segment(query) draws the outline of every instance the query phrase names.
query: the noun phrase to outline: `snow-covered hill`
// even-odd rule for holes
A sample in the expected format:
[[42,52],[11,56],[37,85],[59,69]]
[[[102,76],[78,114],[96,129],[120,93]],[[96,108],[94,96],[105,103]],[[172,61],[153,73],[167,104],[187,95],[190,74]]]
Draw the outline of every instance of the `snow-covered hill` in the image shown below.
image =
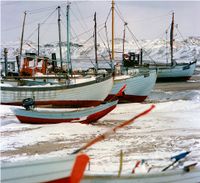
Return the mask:
[[[144,52],[144,60],[149,60],[157,62],[166,62],[167,59],[170,60],[169,51],[169,44],[166,44],[166,40],[155,39],[157,40],[141,40],[136,44],[132,41],[125,41],[125,52],[130,52],[132,51],[139,52],[140,48],[143,48]],[[174,44],[174,58],[179,62],[191,61],[197,57],[198,65],[200,65],[200,37],[190,37],[182,41],[176,41]],[[93,43],[82,44],[76,43],[71,43],[71,47],[72,59],[87,58],[94,58],[94,47]],[[1,44],[1,60],[4,56],[3,51],[4,47],[8,48],[8,58],[13,59],[15,58],[19,51],[19,42],[9,42],[11,43]],[[53,43],[40,46],[40,54],[42,55],[51,56],[51,53],[56,53],[58,59],[59,57],[59,50],[58,43]],[[28,52],[37,52],[37,44],[29,41],[25,41],[23,48],[23,53]],[[108,50],[103,43],[98,43],[98,58],[109,58]],[[117,59],[121,59],[122,45],[122,39],[116,37],[115,44],[115,50],[116,54],[115,55]],[[63,58],[66,58],[66,44],[62,42],[62,48]]]

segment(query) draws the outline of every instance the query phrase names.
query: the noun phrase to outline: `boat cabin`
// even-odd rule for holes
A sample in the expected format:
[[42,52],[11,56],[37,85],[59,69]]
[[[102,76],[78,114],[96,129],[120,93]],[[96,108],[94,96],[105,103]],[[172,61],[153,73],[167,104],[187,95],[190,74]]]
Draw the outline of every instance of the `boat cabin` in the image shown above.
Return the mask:
[[49,62],[49,58],[47,57],[41,57],[37,58],[35,53],[26,53],[26,57],[25,55],[23,62],[21,66],[20,73],[21,76],[33,76],[37,73],[47,74],[47,67],[50,63]]
[[123,54],[123,66],[126,67],[132,67],[142,65],[142,49],[140,53],[130,52],[126,54]]

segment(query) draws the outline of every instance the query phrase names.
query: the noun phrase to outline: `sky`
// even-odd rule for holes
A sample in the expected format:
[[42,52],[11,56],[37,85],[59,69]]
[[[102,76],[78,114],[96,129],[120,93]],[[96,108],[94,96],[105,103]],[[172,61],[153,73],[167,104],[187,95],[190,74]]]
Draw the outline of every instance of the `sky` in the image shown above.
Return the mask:
[[[115,1],[115,8],[117,12],[115,12],[115,37],[122,38],[124,21],[128,22],[129,32],[127,30],[127,39],[132,39],[131,31],[137,39],[156,39],[165,38],[165,30],[170,26],[172,10],[175,12],[175,24],[178,24],[178,28],[183,37],[194,36],[200,36],[200,26],[199,22],[200,12],[200,1]],[[37,42],[37,36],[38,32],[37,27],[40,22],[40,42],[45,43],[58,42],[58,27],[57,18],[58,14],[56,8],[61,5],[61,24],[62,40],[66,41],[66,1],[1,1],[1,43],[5,43],[19,41],[21,36],[24,11],[27,12],[24,36],[24,40],[29,40]],[[99,32],[99,40],[106,40],[106,32],[104,27],[107,16],[108,18],[107,25],[108,36],[111,40],[111,16],[108,17],[109,12],[111,7],[111,1],[70,1],[70,13],[71,35],[71,40],[75,42],[80,42],[89,39],[93,34],[93,28],[94,24],[93,17],[95,11],[97,14],[97,24]]]

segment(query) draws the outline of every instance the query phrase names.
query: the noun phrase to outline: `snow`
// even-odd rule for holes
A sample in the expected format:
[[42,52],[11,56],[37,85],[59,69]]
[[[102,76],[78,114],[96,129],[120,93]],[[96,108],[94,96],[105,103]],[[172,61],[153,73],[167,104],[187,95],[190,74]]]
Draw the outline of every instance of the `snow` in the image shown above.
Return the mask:
[[[190,150],[191,152],[185,160],[187,162],[193,161],[200,162],[200,137],[199,133],[200,129],[200,92],[193,90],[175,93],[175,99],[172,92],[165,92],[159,91],[160,95],[156,97],[155,90],[149,97],[149,101],[153,100],[157,102],[156,107],[151,113],[137,120],[132,124],[124,128],[119,130],[108,138],[95,144],[84,151],[90,156],[90,170],[85,171],[88,174],[117,174],[119,167],[119,158],[120,150],[122,150],[124,155],[123,164],[123,169],[122,174],[130,174],[137,160],[145,159],[152,167],[152,171],[157,171],[166,166],[171,162],[170,157],[184,151]],[[14,115],[10,109],[12,106],[1,105],[1,160],[12,161],[16,161],[24,159],[40,159],[55,156],[66,156],[82,146],[92,139],[124,121],[129,119],[148,108],[152,104],[151,103],[144,103],[120,104],[110,113],[93,125],[75,124],[70,124],[66,123],[47,125],[39,125],[21,124]],[[49,145],[46,149],[45,144]]]
[[[197,65],[200,65],[200,41],[198,37],[189,37],[184,40],[177,40],[174,44],[174,58],[177,63],[182,62],[191,62],[197,59]],[[154,40],[140,40],[139,43],[143,49],[143,58],[144,62],[166,63],[166,52],[169,53],[169,45],[166,51],[166,41],[161,39],[156,39]],[[72,65],[73,69],[84,69],[94,67],[93,62],[92,64],[91,59],[94,60],[94,47],[92,43],[88,43],[81,46],[81,48],[76,46],[77,45],[72,45],[71,51]],[[56,53],[58,59],[59,61],[59,48],[57,43],[50,45],[49,47],[45,45],[41,45],[40,49],[42,53],[41,54],[46,56],[50,58],[52,53]],[[11,42],[5,46],[2,43],[1,52],[1,58],[4,58],[3,54],[3,48],[6,47],[8,48],[8,58],[15,60],[15,56],[17,55],[18,46],[16,46],[20,44],[13,43]],[[107,62],[109,62],[109,56],[106,48],[103,43],[99,43],[98,50],[98,60],[105,60],[102,58],[106,58]],[[141,49],[131,40],[126,42],[125,47],[125,53],[132,52],[137,52]],[[115,55],[116,61],[121,60],[122,44],[122,39],[116,38],[117,42],[115,44],[115,50],[116,54]],[[29,52],[36,52],[37,48],[37,44],[31,42],[32,48],[25,46],[23,51],[24,53]],[[66,58],[66,47],[62,47],[63,58]],[[170,62],[170,58],[169,54],[167,54],[168,62]],[[105,64],[109,67],[108,63]],[[101,62],[98,63],[101,65]]]

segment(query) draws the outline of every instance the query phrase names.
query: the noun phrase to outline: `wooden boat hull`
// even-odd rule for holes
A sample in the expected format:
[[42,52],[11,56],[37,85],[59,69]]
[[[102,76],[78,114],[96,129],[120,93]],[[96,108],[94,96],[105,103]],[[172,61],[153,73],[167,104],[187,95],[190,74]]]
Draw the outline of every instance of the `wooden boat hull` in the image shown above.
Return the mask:
[[81,183],[173,183],[196,183],[200,181],[200,169],[198,168],[194,169],[189,172],[187,172],[183,170],[173,170],[160,173],[152,173],[137,175],[125,176],[121,176],[119,177],[115,175],[91,175],[85,176]]
[[107,98],[107,100],[108,100],[113,97],[122,86],[122,85],[126,84],[126,88],[122,97],[119,97],[119,102],[143,102],[147,97],[148,96],[155,85],[156,80],[157,76],[156,70],[150,70],[148,75],[143,74],[125,79],[120,80],[116,79],[114,81],[114,85],[112,89],[112,90]]
[[22,105],[22,100],[26,98],[34,98],[36,105],[52,105],[59,106],[82,107],[86,107],[99,105],[107,96],[111,90],[113,85],[113,79],[110,75],[109,77],[105,77],[97,78],[96,80],[78,84],[70,85],[59,85],[37,86],[17,86],[13,87],[7,86],[1,86],[1,104],[14,105]]
[[86,124],[93,123],[107,114],[115,108],[118,102],[119,101],[112,101],[114,102],[110,102],[98,106],[76,111],[69,111],[67,112],[62,110],[62,112],[54,112],[47,110],[40,110],[42,109],[36,110],[28,110],[16,108],[11,108],[14,113],[20,122],[24,123],[37,124],[44,124],[63,123],[82,123]]
[[166,81],[187,81],[193,75],[196,65],[197,60],[193,62],[188,64],[178,64],[172,67],[168,66],[158,66],[158,75],[157,82]]

